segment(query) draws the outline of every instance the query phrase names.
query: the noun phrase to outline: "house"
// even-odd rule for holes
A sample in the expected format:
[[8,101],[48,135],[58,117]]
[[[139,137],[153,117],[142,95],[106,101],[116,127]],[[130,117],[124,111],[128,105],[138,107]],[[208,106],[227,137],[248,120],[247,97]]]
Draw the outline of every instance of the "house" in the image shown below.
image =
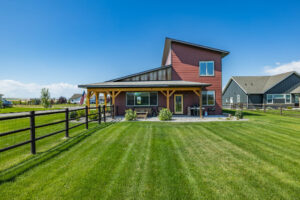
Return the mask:
[[223,105],[227,105],[241,103],[247,106],[247,107],[260,106],[264,104],[271,106],[276,104],[297,105],[299,104],[300,90],[300,75],[293,71],[291,72],[283,73],[271,76],[233,76],[228,82],[223,91],[222,99]]
[[[69,100],[70,100],[70,103],[76,104],[80,104],[80,99],[81,101],[82,94],[73,94]],[[95,95],[90,98],[90,102],[91,104],[95,104],[96,103],[96,99]],[[99,101],[99,103],[103,103],[104,102],[104,98],[100,98]],[[86,101],[86,100],[87,99],[83,100]]]
[[77,104],[79,104],[82,96],[82,94],[73,94],[70,99],[69,98],[70,103]]
[[[132,108],[143,107],[151,108],[156,111],[163,107],[170,109],[175,114],[188,114],[188,107],[199,107],[211,114],[217,115],[222,113],[222,58],[229,54],[229,52],[222,50],[200,45],[182,41],[169,38],[166,38],[165,41],[161,65],[161,67],[156,68],[122,77],[117,78],[104,82],[79,85],[79,88],[87,88],[87,99],[94,95],[99,99],[99,93],[103,93],[106,105],[107,95],[110,95],[113,105],[117,107],[117,114],[123,115],[126,109]],[[199,115],[202,116],[202,111]]]

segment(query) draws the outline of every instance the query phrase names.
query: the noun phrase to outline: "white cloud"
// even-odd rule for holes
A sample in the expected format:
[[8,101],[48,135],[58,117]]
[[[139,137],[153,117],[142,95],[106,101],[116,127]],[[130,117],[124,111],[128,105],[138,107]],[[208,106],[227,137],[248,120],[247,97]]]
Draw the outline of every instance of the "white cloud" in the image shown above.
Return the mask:
[[56,83],[45,85],[41,85],[34,83],[23,83],[18,81],[12,80],[0,80],[0,93],[5,95],[3,96],[5,97],[18,98],[36,98],[40,97],[40,92],[42,88],[48,88],[50,92],[51,97],[55,97],[56,98],[60,96],[64,96],[68,98],[72,96],[73,93],[81,93],[83,89],[79,89],[76,84],[74,85],[66,83]]
[[276,63],[277,66],[274,67],[266,66],[264,70],[265,72],[266,73],[271,75],[287,72],[292,71],[296,71],[300,73],[300,61],[292,61],[292,62],[284,64]]

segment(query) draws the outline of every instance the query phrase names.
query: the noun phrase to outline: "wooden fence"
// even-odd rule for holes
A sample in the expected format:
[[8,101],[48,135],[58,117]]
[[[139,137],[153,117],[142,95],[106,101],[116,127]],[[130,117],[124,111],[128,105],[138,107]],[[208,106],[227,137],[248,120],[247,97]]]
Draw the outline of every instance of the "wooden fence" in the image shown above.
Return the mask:
[[[28,127],[23,128],[0,133],[0,138],[4,136],[10,135],[25,131],[30,131],[30,140],[25,141],[0,149],[0,153],[12,149],[28,144],[31,144],[31,153],[36,155],[36,141],[55,135],[61,133],[65,132],[65,137],[68,138],[69,136],[69,131],[77,127],[85,125],[85,128],[88,129],[89,127],[89,123],[94,121],[100,124],[103,122],[106,123],[107,117],[109,116],[114,120],[114,105],[108,106],[88,107],[68,110],[70,109],[66,108],[65,110],[57,111],[51,111],[35,113],[37,112],[31,110],[30,114],[19,115],[3,117],[0,118],[0,122],[10,120],[26,118],[30,118],[29,122]],[[63,120],[53,122],[45,124],[36,125],[36,116],[43,116],[57,114],[62,114],[63,112],[65,115],[65,119]],[[42,136],[36,137],[36,129],[49,126],[57,125],[57,124],[65,123],[64,129],[53,132],[47,134]],[[76,112],[82,110],[85,112],[85,115],[81,117],[71,118],[70,116],[72,112]],[[70,121],[78,119],[84,118],[84,122],[73,122],[77,124],[70,127]],[[90,119],[89,121],[89,117],[94,115],[98,116],[94,119]],[[94,109],[97,112],[89,112]]]

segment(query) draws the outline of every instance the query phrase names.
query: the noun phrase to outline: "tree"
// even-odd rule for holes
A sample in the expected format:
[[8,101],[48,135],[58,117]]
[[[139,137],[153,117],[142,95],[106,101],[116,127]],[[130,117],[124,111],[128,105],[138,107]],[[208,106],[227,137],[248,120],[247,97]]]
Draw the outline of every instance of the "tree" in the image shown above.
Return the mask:
[[67,99],[65,97],[61,96],[60,98],[59,96],[58,103],[59,104],[66,104],[67,103]]
[[0,110],[3,106],[3,103],[1,98],[0,101]]
[[41,101],[41,105],[42,104],[44,108],[49,108],[50,106],[50,94],[49,89],[46,88],[42,88],[41,93],[41,99],[40,97]]

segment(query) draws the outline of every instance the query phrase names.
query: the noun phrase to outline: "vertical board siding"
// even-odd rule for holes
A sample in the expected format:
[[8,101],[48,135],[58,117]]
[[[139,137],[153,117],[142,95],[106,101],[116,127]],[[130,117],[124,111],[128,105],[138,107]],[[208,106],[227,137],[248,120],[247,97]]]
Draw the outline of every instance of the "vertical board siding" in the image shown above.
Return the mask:
[[[222,58],[221,54],[208,50],[206,50],[186,45],[174,42],[173,42],[171,47],[172,51],[171,53],[172,63],[172,80],[180,80],[191,81],[195,82],[208,83],[212,85],[208,87],[207,86],[206,90],[215,90],[215,101],[216,99],[215,106],[216,110],[213,114],[222,114],[222,64],[221,60]],[[215,72],[214,76],[208,77],[199,76],[199,61],[214,61]]]

